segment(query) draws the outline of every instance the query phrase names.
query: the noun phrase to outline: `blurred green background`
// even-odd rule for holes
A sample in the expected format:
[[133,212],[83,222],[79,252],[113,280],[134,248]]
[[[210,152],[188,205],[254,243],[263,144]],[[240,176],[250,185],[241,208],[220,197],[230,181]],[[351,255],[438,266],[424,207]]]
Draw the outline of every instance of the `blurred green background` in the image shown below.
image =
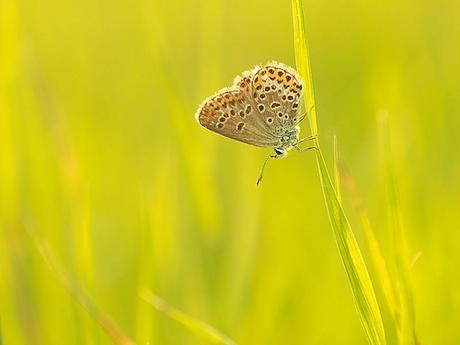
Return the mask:
[[[273,59],[294,66],[291,8],[289,1],[242,0],[228,1],[62,1],[0,0],[0,321],[3,344],[111,344],[111,340],[64,289],[38,252],[26,231],[32,231],[42,238],[70,274],[137,344],[209,344],[206,340],[154,310],[137,296],[139,287],[146,287],[191,316],[207,321],[240,344],[367,344],[326,213],[313,154],[292,152],[287,159],[269,162],[262,186],[254,187],[259,168],[268,151],[229,140],[202,129],[193,116],[203,99],[232,82],[236,74]],[[460,2],[452,0],[379,1],[305,1],[305,10],[317,104],[320,137],[327,159],[331,160],[332,135],[337,134],[341,159],[356,180],[385,255],[391,252],[376,113],[383,109],[388,111],[397,182],[409,255],[423,254],[412,269],[417,331],[422,344],[458,344],[460,317],[460,170],[459,153],[460,101]],[[361,227],[345,189],[344,204],[366,258]],[[381,304],[385,321],[389,312]],[[390,345],[395,337],[387,330]]]

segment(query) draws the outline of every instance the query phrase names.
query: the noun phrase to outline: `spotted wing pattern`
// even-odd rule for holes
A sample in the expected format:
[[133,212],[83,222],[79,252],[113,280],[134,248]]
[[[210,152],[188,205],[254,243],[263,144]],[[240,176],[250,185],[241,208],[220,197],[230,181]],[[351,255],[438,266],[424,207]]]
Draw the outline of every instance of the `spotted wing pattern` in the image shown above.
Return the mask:
[[196,117],[201,125],[221,135],[256,146],[267,147],[276,147],[279,143],[279,134],[283,128],[296,126],[299,119],[298,112],[300,99],[302,91],[302,84],[296,72],[288,67],[276,62],[272,62],[263,67],[257,66],[250,72],[245,72],[240,76],[236,78],[232,87],[223,89],[204,101],[197,111]]
[[287,127],[296,126],[300,119],[298,113],[300,106],[300,100],[302,93],[303,86],[296,72],[292,69],[282,64],[276,62],[272,62],[259,69],[254,71],[251,88],[252,96],[258,109],[265,120],[270,126],[272,132],[276,135],[279,130]]
[[204,102],[197,112],[197,118],[200,124],[212,131],[230,138],[256,146],[265,147],[272,147],[276,145],[278,141],[267,129],[258,125],[256,117],[257,113],[253,105],[241,89],[233,87],[221,90]]

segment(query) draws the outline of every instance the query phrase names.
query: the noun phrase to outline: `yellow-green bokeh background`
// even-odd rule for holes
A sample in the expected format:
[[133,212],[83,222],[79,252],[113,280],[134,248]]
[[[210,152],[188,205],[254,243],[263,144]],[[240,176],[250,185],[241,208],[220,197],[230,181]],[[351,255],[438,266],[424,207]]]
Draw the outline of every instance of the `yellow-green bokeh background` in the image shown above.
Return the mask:
[[[138,298],[138,287],[147,287],[187,313],[211,324],[241,344],[367,344],[326,214],[313,153],[291,153],[287,159],[270,162],[261,188],[254,187],[259,168],[267,151],[222,138],[200,127],[193,118],[197,107],[206,96],[231,83],[235,74],[274,59],[295,66],[290,1],[239,0],[163,1],[156,0],[106,1],[0,0],[0,319],[3,344],[111,344],[111,340],[66,292],[37,251],[26,230],[33,231],[45,240],[68,271],[137,344],[208,344],[206,340],[156,312]],[[337,134],[341,156],[359,188],[385,254],[391,253],[382,165],[380,160],[377,113],[382,109],[388,110],[396,175],[409,255],[423,254],[412,270],[418,336],[423,344],[455,344],[459,342],[460,306],[460,173],[459,153],[460,101],[460,3],[454,0],[352,1],[306,1],[305,8],[317,104],[320,139],[327,158],[331,160],[331,135]],[[344,206],[367,259],[362,231],[349,198],[344,190]],[[394,341],[387,310],[381,303],[389,340]]]

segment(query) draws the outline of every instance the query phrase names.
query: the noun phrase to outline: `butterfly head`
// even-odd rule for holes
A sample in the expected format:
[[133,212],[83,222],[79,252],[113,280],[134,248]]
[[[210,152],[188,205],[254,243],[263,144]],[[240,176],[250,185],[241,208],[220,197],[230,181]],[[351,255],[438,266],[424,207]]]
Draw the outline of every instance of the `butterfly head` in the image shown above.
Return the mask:
[[287,154],[287,153],[286,149],[280,148],[276,148],[274,149],[275,155],[271,157],[274,158],[282,158],[286,156]]

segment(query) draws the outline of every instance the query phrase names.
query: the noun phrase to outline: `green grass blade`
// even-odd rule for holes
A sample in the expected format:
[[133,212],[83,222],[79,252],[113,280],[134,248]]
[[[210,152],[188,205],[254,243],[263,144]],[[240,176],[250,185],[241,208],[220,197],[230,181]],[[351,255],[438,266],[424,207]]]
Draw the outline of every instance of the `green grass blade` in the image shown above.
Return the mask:
[[369,275],[360,250],[350,225],[336,195],[321,152],[319,150],[318,157],[318,166],[326,205],[330,221],[332,225],[341,257],[347,273],[352,290],[355,302],[364,328],[370,344],[386,344],[384,328],[379,308]]
[[302,4],[302,0],[292,0],[292,8],[294,27],[294,35],[295,53],[296,65],[305,85],[304,94],[304,99],[306,102],[305,107],[308,111],[311,131],[312,135],[317,135],[318,132],[317,127],[316,113],[314,93],[310,63],[309,52],[307,43]]
[[348,172],[342,169],[341,173],[343,182],[345,186],[348,190],[351,196],[357,213],[363,228],[367,246],[369,250],[371,261],[383,292],[387,305],[394,319],[395,325],[397,325],[397,317],[396,313],[398,308],[396,303],[395,288],[393,284],[393,281],[388,270],[388,266],[382,252],[378,241],[376,237],[365,208],[352,177]]
[[[329,218],[333,229],[340,254],[348,276],[357,308],[366,334],[370,344],[386,344],[384,328],[377,301],[370,278],[361,253],[343,209],[336,194],[317,140],[315,140],[317,147],[317,163],[323,192]],[[310,118],[311,134],[317,134],[317,126],[313,86],[303,16],[302,4],[301,0],[292,0],[294,29],[295,52],[297,68],[305,84],[305,95],[304,99],[306,108],[311,109]]]
[[236,345],[236,343],[218,330],[202,321],[194,318],[175,308],[148,290],[144,290],[140,292],[140,297],[145,301],[151,305],[157,310],[171,319],[176,321],[197,334],[201,335],[213,344]]
[[333,163],[334,179],[334,185],[337,197],[338,200],[340,204],[342,203],[341,198],[341,180],[339,166],[339,157],[337,143],[337,139],[336,135],[334,135],[333,140],[333,155],[334,159]]
[[382,113],[380,117],[380,131],[381,147],[385,176],[385,183],[387,190],[388,208],[390,223],[390,230],[392,246],[394,252],[392,256],[395,261],[395,270],[397,285],[396,295],[398,300],[398,336],[400,345],[411,345],[419,342],[415,334],[415,321],[412,289],[410,281],[410,274],[409,269],[410,265],[406,250],[401,214],[397,190],[396,180],[394,174],[394,168],[391,150],[391,142],[389,133],[387,113]]
[[120,345],[136,345],[129,337],[125,335],[112,319],[94,303],[86,293],[70,278],[65,270],[54,256],[47,244],[32,231],[28,230],[29,234],[32,238],[36,248],[43,259],[56,277],[69,293],[88,313],[99,325],[115,344]]

